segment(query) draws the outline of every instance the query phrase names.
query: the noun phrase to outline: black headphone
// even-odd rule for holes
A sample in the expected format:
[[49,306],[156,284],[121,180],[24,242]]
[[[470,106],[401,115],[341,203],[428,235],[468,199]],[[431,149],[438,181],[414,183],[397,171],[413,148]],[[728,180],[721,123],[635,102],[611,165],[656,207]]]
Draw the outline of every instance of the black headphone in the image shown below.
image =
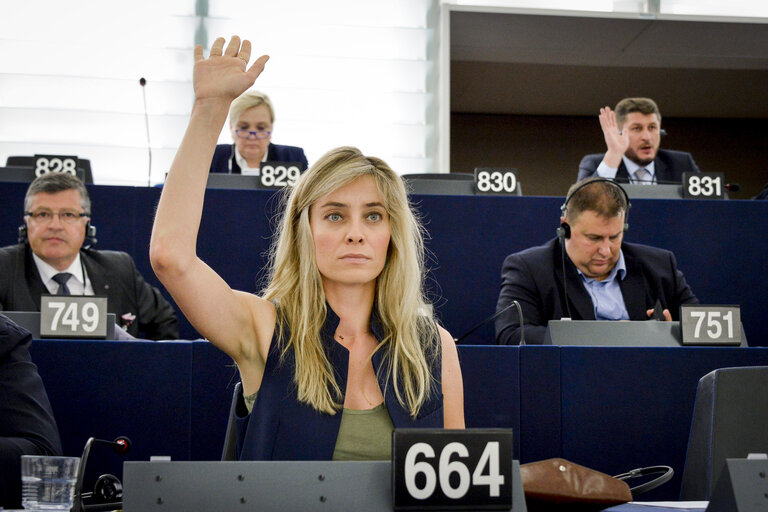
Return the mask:
[[[565,216],[567,211],[567,206],[569,202],[577,192],[589,185],[602,182],[609,183],[619,189],[624,197],[627,205],[625,213],[625,220],[623,228],[623,232],[626,233],[629,228],[628,220],[629,210],[631,206],[627,192],[617,183],[614,180],[606,178],[596,178],[592,179],[588,179],[583,181],[566,197],[565,201],[560,208],[561,212],[561,216]],[[571,226],[566,222],[562,222],[556,231],[557,236],[562,239],[569,239],[571,236]]]
[[[81,494],[79,504],[83,512],[106,512],[122,508],[123,488],[120,479],[111,474],[103,474],[97,480],[91,493],[85,492]],[[87,505],[82,501],[87,499],[91,499]]]
[[[85,239],[83,247],[87,249],[96,245],[98,241],[96,235],[97,231],[95,226],[93,226],[89,220],[85,226]],[[18,243],[22,244],[28,242],[28,231],[26,222],[18,227]]]
[[645,477],[651,475],[662,475],[636,486],[630,489],[633,499],[639,495],[655,488],[670,480],[674,475],[674,470],[669,466],[661,465],[635,469],[619,475],[615,475],[614,478],[624,481],[638,477]]

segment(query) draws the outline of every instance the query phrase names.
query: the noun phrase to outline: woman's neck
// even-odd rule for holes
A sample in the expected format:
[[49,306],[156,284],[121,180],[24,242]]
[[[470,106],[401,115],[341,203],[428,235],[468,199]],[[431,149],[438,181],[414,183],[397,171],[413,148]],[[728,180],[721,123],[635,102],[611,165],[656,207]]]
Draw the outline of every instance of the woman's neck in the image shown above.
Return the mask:
[[247,164],[249,168],[254,169],[260,167],[263,161],[263,153],[261,156],[254,158],[245,158]]
[[327,301],[331,308],[341,320],[336,331],[345,336],[356,336],[370,332],[370,319],[373,307],[375,288],[375,282],[368,285],[345,286],[336,284],[332,285],[325,284],[324,289]]

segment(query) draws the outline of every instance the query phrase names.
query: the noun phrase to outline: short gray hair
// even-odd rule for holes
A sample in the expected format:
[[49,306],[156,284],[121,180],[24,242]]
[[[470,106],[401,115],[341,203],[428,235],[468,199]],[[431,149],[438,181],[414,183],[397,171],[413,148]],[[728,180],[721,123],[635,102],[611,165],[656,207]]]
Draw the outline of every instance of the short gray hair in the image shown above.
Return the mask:
[[90,216],[91,210],[91,202],[86,188],[81,180],[69,172],[49,172],[36,178],[30,185],[27,190],[24,201],[24,212],[28,211],[32,197],[40,193],[45,193],[52,194],[68,190],[76,190],[80,193],[81,199],[81,205],[86,214]]

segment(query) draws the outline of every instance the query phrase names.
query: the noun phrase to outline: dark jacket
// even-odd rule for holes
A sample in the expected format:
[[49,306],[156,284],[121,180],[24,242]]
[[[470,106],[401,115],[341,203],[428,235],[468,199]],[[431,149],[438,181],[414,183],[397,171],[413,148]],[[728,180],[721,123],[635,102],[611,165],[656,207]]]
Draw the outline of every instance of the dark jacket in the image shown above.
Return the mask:
[[[671,183],[681,183],[683,173],[688,172],[696,173],[700,172],[690,153],[678,151],[659,149],[654,162],[655,181],[660,184]],[[604,158],[604,153],[585,155],[579,165],[577,181],[597,175],[597,168]],[[625,183],[629,183],[629,175],[623,159],[617,170],[615,181]]]
[[[240,460],[332,460],[342,416],[341,410],[333,415],[317,412],[311,407],[298,401],[293,381],[294,371],[293,351],[289,351],[281,362],[279,345],[276,333],[271,344],[263,379],[251,414],[237,418],[238,437],[237,450]],[[441,367],[439,358],[431,370],[437,386],[428,400],[424,403],[416,420],[401,406],[395,395],[393,384],[384,382],[384,372],[378,372],[382,361],[382,349],[373,355],[373,366],[384,394],[386,406],[395,428],[443,427],[443,405],[441,389]],[[349,351],[332,338],[340,320],[328,306],[328,315],[320,333],[324,348],[335,371],[337,382],[341,390],[346,390]],[[378,340],[383,339],[383,332],[379,322],[374,318],[371,324],[372,331]]]
[[21,483],[20,460],[21,455],[62,455],[62,450],[59,435],[47,395],[36,366],[32,363],[29,353],[31,334],[0,313],[0,507],[15,509],[21,507]]
[[[524,318],[526,343],[543,345],[548,321],[569,316],[565,300],[561,242],[556,238],[544,245],[528,249],[508,256],[503,263],[501,288],[497,306],[498,312],[515,300],[520,303]],[[687,284],[682,272],[677,269],[675,257],[670,251],[643,245],[624,242],[622,246],[626,267],[626,276],[620,283],[620,288],[630,320],[648,320],[646,311],[653,308],[658,298],[662,307],[669,310],[674,320],[679,320],[679,308],[681,304],[699,302]],[[566,255],[565,267],[568,299],[573,320],[595,320],[594,307],[590,296],[584,286],[575,266]],[[497,344],[518,344],[520,338],[517,308],[511,308],[495,320]]]
[[[96,295],[108,296],[108,312],[116,314],[116,321],[135,337],[157,340],[164,339],[179,339],[178,322],[173,308],[157,289],[148,284],[139,273],[131,256],[123,252],[82,249],[80,253],[86,272]],[[40,311],[41,295],[49,293],[41,279],[28,243],[0,248],[0,310],[11,311]],[[127,327],[122,315],[135,315],[135,319]]]
[[[236,161],[234,149],[234,144],[224,144],[216,146],[210,169],[210,173],[224,173],[241,174],[241,170]],[[300,162],[301,171],[305,171],[309,164],[302,148],[293,146],[278,145],[270,143],[268,147],[267,157],[267,161],[284,162]]]

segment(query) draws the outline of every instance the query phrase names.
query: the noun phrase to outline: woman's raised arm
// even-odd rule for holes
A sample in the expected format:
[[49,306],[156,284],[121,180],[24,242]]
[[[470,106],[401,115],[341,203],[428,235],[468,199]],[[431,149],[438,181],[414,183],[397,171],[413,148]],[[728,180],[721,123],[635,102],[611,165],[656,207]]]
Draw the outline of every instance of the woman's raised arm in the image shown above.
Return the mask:
[[226,119],[230,103],[252,85],[263,69],[268,57],[263,55],[249,67],[251,44],[234,36],[226,47],[224,38],[217,38],[211,48],[210,57],[206,59],[200,46],[195,47],[193,80],[195,99],[188,126],[165,183],[157,210],[151,238],[150,257],[153,269],[194,327],[215,345],[235,359],[239,366],[253,362],[258,366],[263,363],[274,326],[275,312],[271,304],[253,295],[234,291],[196,255],[196,246],[208,173],[217,140]]

